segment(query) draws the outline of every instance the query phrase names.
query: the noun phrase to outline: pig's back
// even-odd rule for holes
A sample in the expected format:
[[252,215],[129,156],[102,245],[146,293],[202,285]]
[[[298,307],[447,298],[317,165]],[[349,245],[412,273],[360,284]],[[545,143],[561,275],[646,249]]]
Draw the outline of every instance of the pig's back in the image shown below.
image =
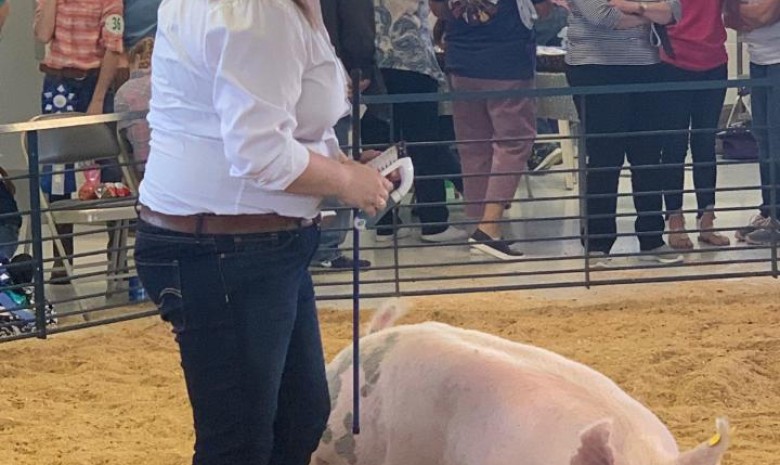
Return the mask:
[[[456,452],[458,457],[470,454],[494,454],[506,447],[524,451],[531,465],[535,454],[544,465],[571,457],[579,442],[579,432],[594,422],[608,418],[614,418],[618,435],[631,435],[632,431],[659,437],[659,448],[677,449],[673,437],[655,415],[604,375],[584,365],[542,348],[510,341],[491,335],[432,322],[396,327],[377,334],[395,340],[393,350],[387,351],[377,392],[382,394],[382,418],[399,430],[382,430],[391,452],[393,444],[405,444],[410,451],[426,450],[433,453],[414,463],[414,455],[401,457],[409,463],[450,465],[454,461],[440,458]],[[555,452],[548,447],[538,450],[539,444],[548,444],[551,436],[556,437]],[[502,447],[496,440],[508,441]]]

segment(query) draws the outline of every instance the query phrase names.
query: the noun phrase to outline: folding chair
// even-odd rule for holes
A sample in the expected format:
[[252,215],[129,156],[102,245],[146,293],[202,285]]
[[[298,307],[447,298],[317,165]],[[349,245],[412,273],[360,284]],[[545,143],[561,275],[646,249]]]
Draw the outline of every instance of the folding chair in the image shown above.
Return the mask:
[[[49,203],[45,194],[41,191],[42,222],[51,234],[53,243],[62,257],[66,257],[64,247],[56,231],[56,224],[106,224],[110,222],[119,222],[119,227],[112,231],[112,248],[109,252],[109,261],[107,267],[107,293],[112,292],[116,285],[126,254],[127,234],[126,227],[132,219],[136,218],[135,198],[85,200],[71,199]],[[40,165],[60,165],[114,159],[120,163],[125,184],[134,192],[137,188],[136,177],[130,172],[127,161],[128,157],[118,139],[118,134],[113,124],[103,123],[94,125],[58,128],[38,131],[38,156]],[[30,121],[37,121],[85,116],[80,113],[37,115]],[[21,138],[23,153],[29,166],[29,157],[26,133],[22,133]],[[67,259],[63,261],[67,275],[74,278],[73,267]]]

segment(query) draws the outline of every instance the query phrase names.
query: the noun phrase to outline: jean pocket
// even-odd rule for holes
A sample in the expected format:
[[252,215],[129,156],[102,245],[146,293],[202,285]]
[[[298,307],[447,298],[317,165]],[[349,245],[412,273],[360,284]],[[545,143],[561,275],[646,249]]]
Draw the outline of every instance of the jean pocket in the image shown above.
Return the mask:
[[236,243],[234,251],[221,254],[223,259],[232,259],[236,258],[244,260],[258,255],[263,256],[281,253],[289,249],[297,242],[301,235],[300,231],[284,231],[280,232],[251,236],[241,237],[239,241]]
[[138,260],[136,265],[139,278],[147,294],[157,307],[163,320],[172,325],[174,333],[178,334],[185,330],[186,324],[182,294],[181,277],[179,262],[175,260],[163,262],[148,262]]

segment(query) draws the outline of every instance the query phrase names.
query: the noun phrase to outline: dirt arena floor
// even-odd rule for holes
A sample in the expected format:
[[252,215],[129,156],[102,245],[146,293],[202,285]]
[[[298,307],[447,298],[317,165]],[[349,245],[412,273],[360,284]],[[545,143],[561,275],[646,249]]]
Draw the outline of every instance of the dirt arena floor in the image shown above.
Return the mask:
[[[405,323],[432,319],[546,347],[601,370],[659,415],[677,437],[684,449],[712,436],[715,416],[727,415],[736,428],[731,451],[722,465],[780,465],[780,281],[756,280],[553,291],[542,293],[491,294],[413,299],[414,308]],[[191,446],[191,419],[176,350],[167,328],[155,319],[143,320],[55,336],[48,341],[30,340],[0,345],[0,465],[183,465],[189,462]],[[328,359],[350,342],[349,312],[322,310],[322,322]]]

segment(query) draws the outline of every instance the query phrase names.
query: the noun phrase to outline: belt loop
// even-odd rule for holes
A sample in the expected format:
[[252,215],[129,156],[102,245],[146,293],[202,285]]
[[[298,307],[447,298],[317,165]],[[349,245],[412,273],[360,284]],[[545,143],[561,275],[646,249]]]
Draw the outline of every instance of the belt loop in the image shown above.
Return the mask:
[[199,240],[202,235],[203,231],[205,216],[205,214],[200,214],[196,215],[196,222],[195,235]]

